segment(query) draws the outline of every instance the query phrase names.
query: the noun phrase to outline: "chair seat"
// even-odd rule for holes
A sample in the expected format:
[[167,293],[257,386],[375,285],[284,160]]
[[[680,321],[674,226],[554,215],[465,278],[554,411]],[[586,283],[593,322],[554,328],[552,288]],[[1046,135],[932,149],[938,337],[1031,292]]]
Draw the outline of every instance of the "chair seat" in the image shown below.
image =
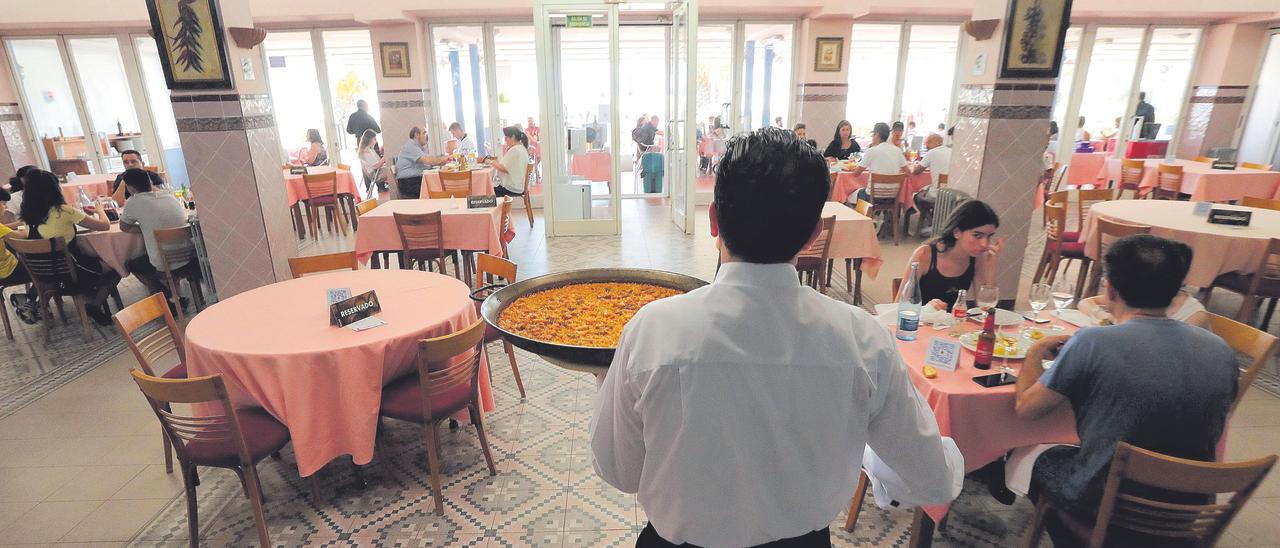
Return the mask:
[[[1220,275],[1214,280],[1213,285],[1240,293],[1247,293],[1255,275],[1235,272]],[[1280,297],[1280,279],[1264,276],[1258,289],[1257,296],[1267,298]]]
[[1077,242],[1080,237],[1080,232],[1062,232],[1060,236],[1061,241],[1068,242]]
[[812,257],[802,256],[797,258],[796,269],[799,271],[814,270],[818,270],[824,267],[825,265],[820,257]]
[[[419,375],[413,374],[395,381],[383,389],[381,411],[381,415],[392,418],[421,424],[423,420],[422,390],[419,384]],[[433,398],[431,411],[434,418],[443,418],[466,407],[472,398],[471,388],[469,384],[463,384],[452,390]]]
[[180,363],[163,374],[161,377],[167,379],[184,379],[188,378],[188,371],[185,363]]
[[308,200],[309,203],[318,207],[329,206],[336,205],[336,199],[334,195],[325,196],[313,197]]
[[1063,242],[1049,242],[1048,244],[1050,251],[1059,245],[1061,248],[1061,256],[1075,258],[1084,257],[1084,243],[1073,241],[1065,241]]
[[[288,443],[290,436],[288,429],[262,408],[247,408],[235,410],[251,460],[255,463],[278,451]],[[194,440],[186,443],[186,452],[191,464],[202,466],[232,467],[240,465],[239,454],[234,440],[204,441]]]

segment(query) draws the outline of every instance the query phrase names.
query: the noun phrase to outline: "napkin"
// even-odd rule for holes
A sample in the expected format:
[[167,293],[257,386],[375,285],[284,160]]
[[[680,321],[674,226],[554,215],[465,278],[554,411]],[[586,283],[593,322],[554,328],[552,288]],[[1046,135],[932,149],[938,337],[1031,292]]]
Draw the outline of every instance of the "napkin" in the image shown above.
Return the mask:
[[[875,503],[880,508],[908,509],[914,506],[924,504],[939,504],[943,501],[931,500],[922,500],[907,487],[899,475],[868,446],[864,449],[863,468],[870,480]],[[950,500],[954,500],[961,492],[964,480],[964,459],[953,439],[945,436],[941,438],[945,460],[951,473]]]
[[1078,327],[1091,327],[1097,325],[1096,321],[1086,314],[1074,309],[1068,309],[1056,314],[1060,319]]
[[[898,303],[875,304],[875,316],[877,320],[884,325],[891,327],[896,327],[897,321]],[[936,323],[945,322],[950,316],[950,312],[938,310],[926,305],[922,308],[920,321],[922,326],[932,325]]]

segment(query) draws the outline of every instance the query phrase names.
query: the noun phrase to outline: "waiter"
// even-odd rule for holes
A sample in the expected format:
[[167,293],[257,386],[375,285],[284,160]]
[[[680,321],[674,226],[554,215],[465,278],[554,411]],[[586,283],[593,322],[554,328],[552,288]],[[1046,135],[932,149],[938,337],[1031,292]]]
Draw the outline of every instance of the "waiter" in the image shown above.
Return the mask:
[[1145,92],[1139,92],[1139,102],[1135,109],[1134,117],[1142,117],[1143,121],[1143,125],[1140,134],[1140,138],[1146,140],[1154,139],[1159,127],[1155,122],[1155,111],[1153,105],[1145,101]]

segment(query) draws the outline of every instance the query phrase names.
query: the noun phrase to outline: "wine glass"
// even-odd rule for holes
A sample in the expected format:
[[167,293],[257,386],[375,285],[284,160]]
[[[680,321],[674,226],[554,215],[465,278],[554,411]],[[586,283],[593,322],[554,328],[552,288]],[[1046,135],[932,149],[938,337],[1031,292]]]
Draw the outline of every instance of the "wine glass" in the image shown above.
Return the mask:
[[1068,277],[1064,276],[1059,278],[1052,284],[1051,293],[1052,300],[1059,318],[1067,308],[1071,305],[1074,300],[1074,285]]
[[1051,294],[1051,285],[1044,283],[1036,283],[1031,286],[1029,297],[1029,304],[1033,311],[1033,319],[1039,321],[1039,313],[1047,307]]
[[982,285],[978,290],[976,297],[976,302],[979,308],[986,313],[991,314],[999,299],[999,291],[997,286],[991,285]]
[[1020,341],[1021,331],[1017,324],[1005,326],[997,326],[996,332],[997,336],[996,347],[1002,351],[1001,359],[1000,372],[1011,375],[1015,375],[1016,371],[1009,367],[1010,354],[1014,354]]

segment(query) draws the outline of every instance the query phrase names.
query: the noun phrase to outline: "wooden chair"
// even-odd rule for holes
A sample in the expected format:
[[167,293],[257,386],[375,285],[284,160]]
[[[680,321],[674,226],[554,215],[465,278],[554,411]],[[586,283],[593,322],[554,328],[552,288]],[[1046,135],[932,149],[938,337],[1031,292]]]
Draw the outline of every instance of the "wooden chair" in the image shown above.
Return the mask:
[[1061,165],[1056,170],[1053,183],[1049,190],[1049,194],[1056,193],[1064,189],[1061,188],[1069,170],[1070,165]]
[[[1097,294],[1102,276],[1101,260],[1114,242],[1123,237],[1139,234],[1148,234],[1152,227],[1144,225],[1134,225],[1115,222],[1104,218],[1098,218],[1097,223],[1098,232],[1096,238],[1088,243],[1096,250],[1095,256],[1098,260],[1087,263],[1088,268],[1082,266],[1079,273],[1076,291],[1076,303],[1082,298],[1090,297]],[[1087,278],[1089,286],[1085,292],[1081,294],[1081,288]]]
[[[381,202],[376,198],[371,198],[360,203],[357,208],[357,217],[365,214],[379,206]],[[382,261],[373,263],[375,268],[380,264],[385,265],[389,268],[390,262],[390,252],[384,251],[374,251],[373,256]]]
[[433,199],[441,199],[464,198],[470,196],[470,190],[452,190],[436,191],[428,189],[428,198]]
[[1280,200],[1259,198],[1244,196],[1240,202],[1241,206],[1280,211]]
[[1160,200],[1178,200],[1180,196],[1183,179],[1183,166],[1179,165],[1163,164],[1158,165],[1158,172],[1157,185],[1152,194],[1152,198]]
[[349,171],[347,172],[351,171],[351,167],[347,165],[342,163],[338,163],[334,165],[337,170]]
[[[859,480],[848,512],[848,516],[844,527],[846,531],[852,532],[856,525],[869,483],[869,477],[864,470],[859,472]],[[898,288],[894,287],[894,293],[896,294]]]
[[[157,247],[161,253],[164,277],[170,292],[171,299],[178,313],[178,321],[182,322],[185,316],[180,301],[180,281],[186,281],[197,311],[204,308],[204,298],[201,284],[203,276],[196,253],[191,225],[185,225],[181,227],[166,229],[158,229],[153,231]],[[177,268],[172,268],[173,264],[182,264]]]
[[1206,156],[1195,156],[1192,160],[1193,162],[1202,163],[1212,163],[1218,159]]
[[[1037,546],[1050,513],[1054,514],[1068,532],[1077,538],[1075,545],[1100,548],[1106,544],[1108,535],[1123,531],[1137,533],[1153,537],[1193,541],[1200,546],[1213,546],[1277,461],[1276,455],[1249,461],[1230,463],[1203,462],[1171,457],[1119,442],[1112,461],[1097,515],[1092,524],[1082,521],[1071,513],[1061,511],[1046,497],[1041,497],[1035,508],[1030,530],[1022,546],[1030,548]],[[1132,492],[1137,485],[1194,495],[1204,495],[1206,504],[1192,504],[1156,500]],[[1224,503],[1215,502],[1225,494],[1232,495]]]
[[1145,167],[1145,162],[1141,159],[1122,159],[1121,176],[1117,186],[1118,191],[1117,195],[1117,199],[1123,196],[1124,192],[1132,190],[1135,200],[1140,192],[1140,185]]
[[356,271],[360,268],[354,251],[327,254],[292,258],[288,260],[293,279],[300,278],[308,274],[342,270]]
[[332,225],[337,224],[345,237],[349,223],[344,209],[338,200],[336,188],[336,172],[330,171],[324,173],[314,174],[308,173],[303,175],[306,194],[306,201],[309,218],[308,222],[313,238],[319,238],[319,212],[323,209],[327,214],[327,227],[332,231]]
[[[531,174],[535,172],[536,160],[531,160],[528,166],[526,166],[525,181],[525,191],[522,196],[524,206],[528,219],[530,228],[534,227],[534,215],[532,210],[530,194],[531,182]],[[540,175],[537,180],[541,181]]]
[[[190,379],[168,379],[153,377],[133,368],[131,374],[159,420],[178,457],[186,493],[189,542],[193,548],[199,545],[199,531],[196,492],[198,467],[231,468],[238,476],[251,507],[261,547],[271,546],[262,505],[262,488],[256,468],[257,463],[280,450],[290,441],[289,430],[262,408],[233,408],[222,376],[213,376]],[[221,414],[209,416],[187,416],[172,412],[171,407],[175,404],[206,404]]]
[[[509,260],[482,253],[477,255],[477,265],[474,289],[478,289],[487,285],[499,282],[514,283],[516,279],[517,265]],[[509,358],[511,368],[522,399],[525,399],[526,395],[522,380],[516,361],[512,344],[504,339],[500,331],[486,324],[485,333],[485,343],[502,340],[505,351]],[[476,306],[478,314],[481,303],[477,301]]]
[[868,177],[868,192],[871,198],[871,213],[873,214],[877,211],[887,211],[889,219],[892,225],[894,245],[898,245],[901,237],[901,226],[902,206],[897,200],[906,178],[905,174],[884,175],[872,173]]
[[451,196],[460,197],[466,197],[473,194],[471,190],[472,180],[472,176],[470,171],[455,172],[445,171],[439,171],[443,192],[450,193]]
[[357,209],[358,215],[363,215],[376,208],[380,204],[378,198],[372,198],[367,200],[363,201],[359,204]]
[[479,440],[491,476],[497,475],[484,427],[484,416],[480,409],[479,374],[486,322],[479,320],[468,327],[449,335],[420,341],[416,372],[393,382],[383,389],[380,416],[421,424],[427,451],[430,484],[437,514],[443,515],[444,508],[440,474],[440,442],[437,432],[439,424],[456,412],[466,409],[470,412],[471,421],[476,427]]
[[[1272,238],[1269,243],[1265,252],[1259,256],[1251,274],[1232,272],[1220,275],[1203,291],[1203,301],[1206,307],[1214,288],[1223,288],[1241,294],[1244,298],[1236,317],[1238,321],[1248,324],[1252,323],[1258,307],[1259,299],[1280,299],[1280,239]],[[1271,314],[1274,310],[1274,304],[1264,319],[1263,326],[1269,323]]]
[[512,224],[511,216],[512,198],[508,196],[502,199],[499,204],[501,209],[500,212],[501,223],[499,236],[504,258],[509,258],[508,243],[505,235],[511,230]]
[[443,227],[441,211],[419,214],[409,214],[394,212],[393,216],[402,244],[401,268],[415,268],[430,271],[432,263],[437,263],[441,273],[445,273],[445,259],[452,258],[455,266],[455,277],[459,277],[461,271],[456,254],[452,250],[447,251],[443,246]]
[[1248,169],[1255,169],[1259,170],[1268,171],[1272,169],[1272,165],[1270,164],[1255,163],[1249,162],[1242,162],[1239,166]]
[[1043,278],[1047,277],[1047,283],[1053,284],[1064,259],[1069,263],[1074,260],[1081,261],[1081,269],[1085,269],[1089,260],[1084,253],[1084,244],[1078,241],[1078,233],[1073,233],[1074,237],[1070,239],[1065,237],[1066,211],[1067,204],[1050,200],[1045,203],[1045,235],[1046,241],[1033,278],[1033,283],[1040,283]]
[[[1076,191],[1077,214],[1076,219],[1076,230],[1080,231],[1084,229],[1088,214],[1091,208],[1095,205],[1102,202],[1115,200],[1119,198],[1120,193],[1118,189],[1092,189],[1088,190],[1080,190]],[[1068,203],[1065,198],[1061,203]],[[1062,195],[1055,195],[1054,199]]]
[[[0,284],[0,320],[2,320],[5,329],[6,337],[11,341],[15,340],[13,333],[12,326],[9,314],[7,300],[3,291],[13,287],[26,287],[27,281],[7,284]],[[1,241],[0,245],[4,245]]]
[[[188,377],[185,361],[185,349],[182,333],[170,312],[162,293],[155,293],[132,304],[113,316],[115,326],[130,349],[143,372],[149,376],[170,379],[184,379]],[[172,474],[172,447],[169,437],[162,432],[166,471]],[[135,339],[140,328],[162,320],[163,326]],[[174,358],[177,362],[161,375],[157,375],[158,365],[163,366]],[[166,411],[171,412],[166,406]]]
[[796,267],[802,282],[824,293],[827,289],[827,272],[830,248],[830,242],[834,228],[835,216],[821,218],[821,228],[818,236],[813,243],[798,254]]
[[42,314],[46,343],[50,342],[53,322],[50,302],[54,300],[63,324],[66,325],[66,316],[62,308],[61,297],[71,297],[80,319],[83,335],[87,341],[93,338],[95,331],[91,328],[85,307],[85,301],[75,266],[67,248],[65,240],[60,238],[33,240],[12,238],[6,240],[28,272],[37,294],[37,308]]
[[1240,402],[1258,374],[1271,359],[1277,347],[1277,337],[1248,325],[1216,314],[1209,313],[1207,329],[1221,338],[1238,353],[1250,357],[1250,364],[1241,375],[1238,382],[1238,391],[1232,406],[1233,411]]

